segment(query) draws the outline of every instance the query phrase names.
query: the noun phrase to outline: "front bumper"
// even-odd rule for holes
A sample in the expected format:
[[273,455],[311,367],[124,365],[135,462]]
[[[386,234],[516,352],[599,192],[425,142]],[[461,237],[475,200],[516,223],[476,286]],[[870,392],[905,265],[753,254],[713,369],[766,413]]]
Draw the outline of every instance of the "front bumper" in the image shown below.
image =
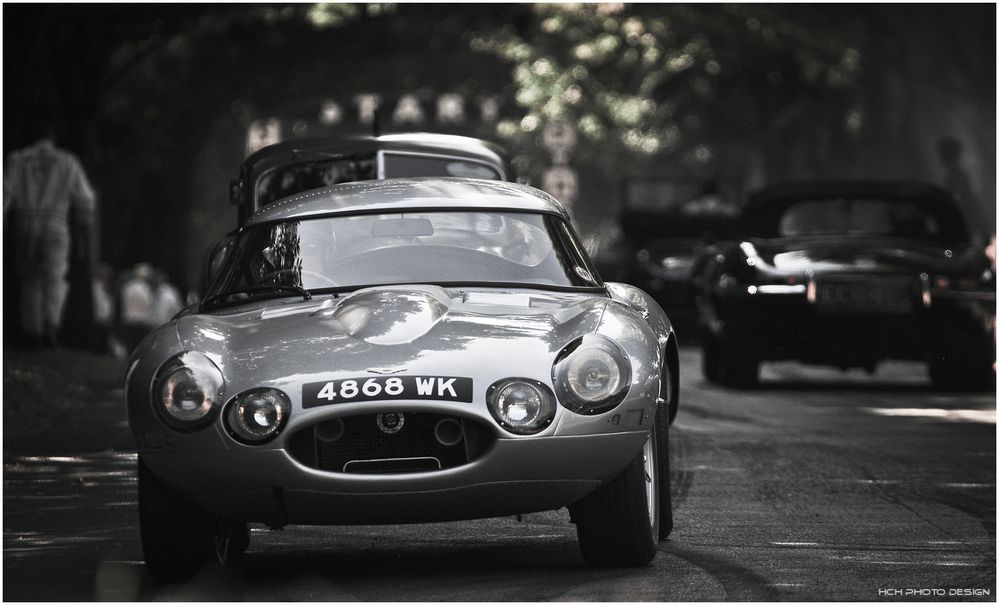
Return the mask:
[[158,477],[215,515],[279,527],[289,524],[369,524],[431,522],[491,517],[556,509],[574,503],[620,473],[642,447],[648,435],[648,429],[596,435],[497,439],[484,455],[462,466],[438,471],[388,475],[362,475],[321,471],[302,465],[282,449],[239,448],[231,451],[185,452],[148,450],[142,453],[143,460]]

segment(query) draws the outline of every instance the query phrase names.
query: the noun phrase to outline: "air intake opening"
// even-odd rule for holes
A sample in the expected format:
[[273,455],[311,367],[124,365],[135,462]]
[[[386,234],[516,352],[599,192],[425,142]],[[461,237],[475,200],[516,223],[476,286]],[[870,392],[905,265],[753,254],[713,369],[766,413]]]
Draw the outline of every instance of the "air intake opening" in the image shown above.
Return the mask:
[[[289,453],[302,464],[320,470],[343,473],[396,473],[429,472],[457,467],[468,463],[482,455],[495,440],[494,433],[480,422],[430,413],[383,412],[326,420],[300,430],[290,437]],[[392,422],[387,424],[387,415],[392,415]]]

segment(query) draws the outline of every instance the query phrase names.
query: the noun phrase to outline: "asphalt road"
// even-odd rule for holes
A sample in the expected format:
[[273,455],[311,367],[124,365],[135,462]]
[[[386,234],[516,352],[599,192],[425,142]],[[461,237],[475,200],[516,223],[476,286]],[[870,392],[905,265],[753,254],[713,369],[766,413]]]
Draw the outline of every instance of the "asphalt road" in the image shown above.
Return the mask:
[[681,352],[682,409],[672,430],[675,532],[649,567],[625,570],[594,570],[584,567],[565,511],[462,523],[379,527],[294,528],[273,532],[255,527],[249,552],[233,568],[209,568],[185,586],[155,587],[144,570],[137,530],[135,454],[130,451],[120,393],[112,394],[87,413],[108,415],[106,434],[79,434],[69,424],[64,436],[37,443],[30,453],[4,451],[4,601],[150,600],[363,601],[996,601],[996,399],[994,393],[949,395],[930,392],[921,364],[891,364],[872,376],[784,364],[765,365],[763,388],[747,392],[721,390],[702,382],[696,348]]

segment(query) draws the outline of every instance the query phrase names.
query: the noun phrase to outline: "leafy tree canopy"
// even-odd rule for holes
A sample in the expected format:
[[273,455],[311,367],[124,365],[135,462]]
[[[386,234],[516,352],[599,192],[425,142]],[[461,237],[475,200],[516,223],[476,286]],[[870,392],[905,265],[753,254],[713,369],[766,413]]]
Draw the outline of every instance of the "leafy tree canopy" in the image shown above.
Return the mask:
[[498,134],[527,151],[541,126],[551,120],[568,120],[576,125],[581,136],[580,160],[617,172],[623,164],[669,158],[688,167],[708,167],[715,162],[718,147],[738,138],[754,137],[793,105],[829,95],[836,97],[844,124],[850,124],[853,98],[862,68],[856,13],[835,8],[749,5],[568,4],[533,4],[532,26],[524,32],[508,26],[478,31],[469,41],[471,50],[502,58],[512,64],[513,97],[525,112],[522,118],[501,123]]

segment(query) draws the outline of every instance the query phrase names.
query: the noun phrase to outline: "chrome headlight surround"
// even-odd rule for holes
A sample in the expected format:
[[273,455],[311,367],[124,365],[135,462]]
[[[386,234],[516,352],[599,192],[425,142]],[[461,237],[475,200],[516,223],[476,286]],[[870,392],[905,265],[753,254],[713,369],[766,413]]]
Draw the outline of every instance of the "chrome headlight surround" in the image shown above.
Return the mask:
[[232,398],[226,406],[224,420],[227,431],[235,440],[248,445],[258,445],[271,441],[279,434],[286,424],[291,411],[291,402],[284,392],[277,389],[264,387],[252,389],[241,393]]
[[525,378],[509,378],[497,382],[490,386],[486,394],[487,408],[497,423],[509,432],[520,435],[536,434],[552,424],[556,410],[555,398],[548,387],[539,381]]
[[597,334],[588,334],[566,346],[556,359],[552,369],[552,376],[559,402],[568,409],[581,415],[598,415],[615,407],[625,399],[631,384],[631,363],[626,353],[615,343],[607,337]]
[[194,351],[187,351],[172,357],[162,364],[156,373],[151,388],[151,399],[154,410],[161,421],[169,427],[182,432],[190,432],[198,430],[210,424],[217,417],[224,388],[224,380],[221,370],[204,354]]

